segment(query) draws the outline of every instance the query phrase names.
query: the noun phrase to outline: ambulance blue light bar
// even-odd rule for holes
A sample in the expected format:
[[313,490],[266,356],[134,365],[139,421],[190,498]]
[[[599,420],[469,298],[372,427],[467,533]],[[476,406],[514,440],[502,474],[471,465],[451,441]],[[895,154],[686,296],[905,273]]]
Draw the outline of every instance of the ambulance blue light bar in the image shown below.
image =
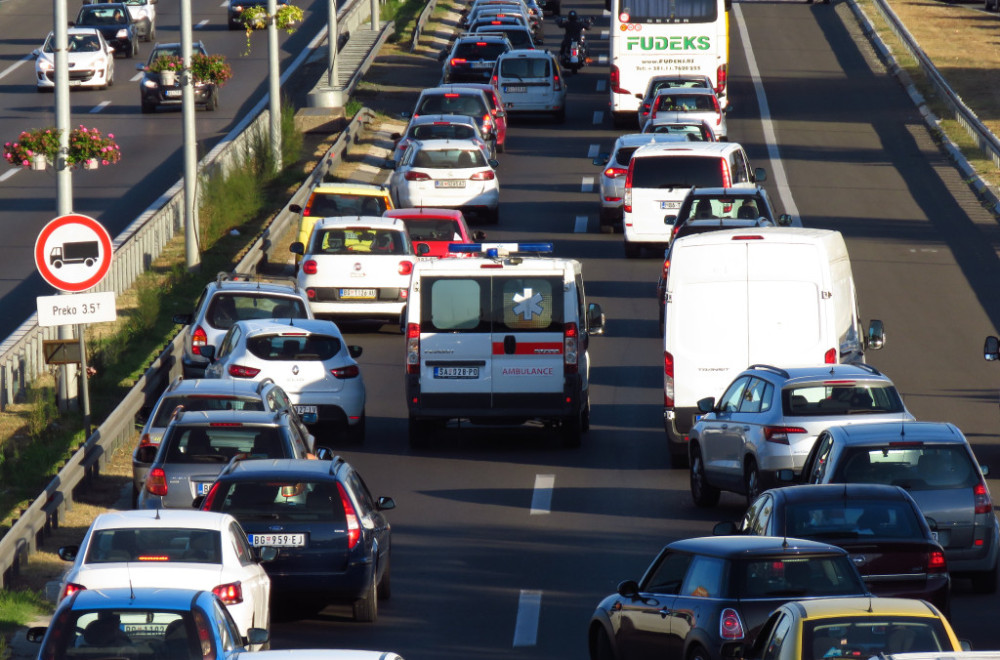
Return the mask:
[[448,245],[449,253],[459,253],[480,254],[489,258],[502,258],[514,254],[520,253],[549,254],[553,252],[553,243],[453,243]]

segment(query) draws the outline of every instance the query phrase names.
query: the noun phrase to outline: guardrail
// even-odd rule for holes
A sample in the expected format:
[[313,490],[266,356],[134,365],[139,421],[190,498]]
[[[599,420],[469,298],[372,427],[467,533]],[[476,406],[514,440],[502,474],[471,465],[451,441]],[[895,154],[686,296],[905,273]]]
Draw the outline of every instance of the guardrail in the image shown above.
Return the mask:
[[[143,407],[152,405],[172,379],[181,373],[181,359],[183,348],[183,334],[178,334],[145,372],[121,402],[87,440],[79,448],[0,540],[0,588],[7,588],[20,570],[21,564],[35,551],[50,531],[57,527],[65,509],[72,506],[74,489],[99,473],[101,467],[118,446],[129,441],[135,433],[135,417]],[[364,126],[375,118],[374,112],[365,106],[358,112],[307,178],[241,257],[235,270],[242,273],[257,272],[268,259],[273,248],[271,237],[281,235],[299,216],[287,208],[292,203],[303,204],[314,185],[322,181],[350,144],[356,142]]]
[[436,7],[437,0],[430,0],[420,14],[414,28],[410,49],[411,53],[415,51],[418,45],[424,27],[429,19],[430,16]]

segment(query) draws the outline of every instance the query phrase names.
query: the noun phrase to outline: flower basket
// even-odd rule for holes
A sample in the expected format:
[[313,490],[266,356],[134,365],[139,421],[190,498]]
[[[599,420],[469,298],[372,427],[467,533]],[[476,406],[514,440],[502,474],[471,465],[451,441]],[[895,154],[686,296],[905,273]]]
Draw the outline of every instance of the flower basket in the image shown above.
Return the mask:
[[191,56],[191,73],[196,83],[212,83],[220,87],[226,84],[232,77],[232,70],[225,57],[221,54],[209,55],[197,53]]
[[[60,131],[53,127],[23,131],[16,141],[4,143],[3,154],[5,160],[12,165],[38,170],[45,170],[49,164],[57,163],[60,152]],[[102,135],[97,128],[88,129],[81,125],[69,132],[69,146],[64,162],[69,166],[90,169],[119,162],[121,153],[113,134]]]
[[240,15],[240,19],[245,27],[247,39],[247,46],[246,55],[250,54],[250,38],[253,31],[265,29],[273,21],[277,28],[281,29],[290,34],[294,32],[303,20],[304,16],[303,10],[297,6],[289,4],[282,4],[280,0],[274,16],[269,15],[265,7],[257,6],[247,7]]
[[170,87],[175,85],[177,75],[175,71],[169,70],[165,70],[160,73],[161,84],[166,87]]
[[98,168],[100,163],[96,158],[91,158],[84,161],[83,165],[84,169],[89,170],[94,170]]
[[160,81],[163,86],[173,86],[176,82],[176,77],[184,68],[183,58],[177,55],[161,55],[151,62],[147,69],[150,73],[158,73],[160,76]]
[[31,158],[31,163],[30,168],[35,171],[44,171],[47,166],[47,157],[42,154],[34,154]]
[[121,155],[120,148],[114,140],[114,135],[110,133],[105,136],[96,128],[88,129],[82,125],[70,132],[70,140],[69,149],[66,160],[67,164],[76,167],[82,167],[86,169],[95,169],[100,165],[110,165],[119,162]]
[[5,160],[13,166],[29,168],[36,170],[44,170],[49,162],[56,162],[60,147],[60,131],[54,128],[23,130],[15,141],[6,142],[3,147],[3,155]]

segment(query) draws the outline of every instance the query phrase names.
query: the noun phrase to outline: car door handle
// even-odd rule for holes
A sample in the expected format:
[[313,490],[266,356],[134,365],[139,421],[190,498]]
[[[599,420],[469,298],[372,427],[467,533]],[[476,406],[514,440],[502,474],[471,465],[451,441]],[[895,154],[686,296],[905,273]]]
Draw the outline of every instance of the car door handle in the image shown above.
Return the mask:
[[658,612],[661,616],[661,618],[665,618],[670,615],[672,614],[672,610],[665,608],[661,608]]

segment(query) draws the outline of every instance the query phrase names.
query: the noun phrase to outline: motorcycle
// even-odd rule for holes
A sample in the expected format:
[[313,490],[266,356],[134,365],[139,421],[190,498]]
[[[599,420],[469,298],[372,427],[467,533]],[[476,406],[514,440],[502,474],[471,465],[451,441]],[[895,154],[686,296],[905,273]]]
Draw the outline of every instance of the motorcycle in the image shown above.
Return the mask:
[[[589,50],[585,36],[582,31],[579,38],[570,41],[566,48],[562,50],[560,57],[560,61],[564,69],[576,73],[585,66],[589,59]],[[583,30],[588,29],[591,25],[591,19],[583,19]],[[559,27],[565,27],[567,21],[561,18],[558,23]]]

